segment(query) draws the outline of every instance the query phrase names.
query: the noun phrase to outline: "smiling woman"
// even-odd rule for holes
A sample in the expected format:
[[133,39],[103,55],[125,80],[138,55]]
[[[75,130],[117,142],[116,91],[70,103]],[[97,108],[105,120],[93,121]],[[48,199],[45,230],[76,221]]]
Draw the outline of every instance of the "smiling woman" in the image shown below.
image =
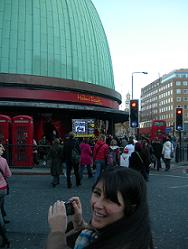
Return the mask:
[[47,249],[63,249],[67,248],[82,249],[90,249],[94,248],[101,249],[133,249],[153,249],[152,237],[150,227],[147,201],[146,194],[146,186],[142,175],[135,171],[124,167],[117,167],[104,172],[102,176],[97,181],[93,187],[91,198],[91,205],[92,213],[91,222],[87,225],[83,220],[81,203],[79,197],[72,197],[70,200],[74,209],[74,214],[72,217],[73,229],[67,233],[67,218],[65,206],[63,201],[57,201],[49,210],[48,220],[51,230],[47,242]]

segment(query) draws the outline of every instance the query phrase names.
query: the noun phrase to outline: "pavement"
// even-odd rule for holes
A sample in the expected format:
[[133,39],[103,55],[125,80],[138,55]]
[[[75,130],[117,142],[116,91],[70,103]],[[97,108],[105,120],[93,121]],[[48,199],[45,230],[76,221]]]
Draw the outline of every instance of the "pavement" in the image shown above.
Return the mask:
[[[28,167],[17,168],[11,167],[12,174],[15,175],[50,175],[50,169],[48,167],[44,166],[39,166],[30,168],[32,167],[26,168]],[[177,163],[173,160],[171,163],[171,169],[174,170],[172,169],[176,170],[181,169],[185,171],[185,173],[188,173],[188,161],[184,161]],[[164,167],[163,165],[162,167]]]

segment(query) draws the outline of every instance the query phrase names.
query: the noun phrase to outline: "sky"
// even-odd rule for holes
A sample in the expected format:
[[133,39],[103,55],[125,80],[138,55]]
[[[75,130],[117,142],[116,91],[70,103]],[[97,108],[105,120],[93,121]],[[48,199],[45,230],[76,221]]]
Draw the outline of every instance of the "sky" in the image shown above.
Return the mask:
[[[141,88],[147,85],[162,76],[176,69],[184,68],[188,68],[188,0],[92,0],[92,1],[96,8],[102,22],[109,44],[113,67],[115,84],[116,91],[120,92],[122,96],[123,102],[125,101],[126,94],[129,92],[131,95],[132,85],[132,72],[148,72],[148,74],[137,73],[133,75],[133,98],[139,99],[141,94]],[[120,106],[120,109],[124,109],[124,103]]]

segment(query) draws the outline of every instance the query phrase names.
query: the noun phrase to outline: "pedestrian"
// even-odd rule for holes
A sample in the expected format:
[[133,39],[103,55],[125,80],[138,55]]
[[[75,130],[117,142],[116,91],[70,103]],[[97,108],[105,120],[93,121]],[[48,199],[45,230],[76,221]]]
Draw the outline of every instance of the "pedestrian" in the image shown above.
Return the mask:
[[143,156],[143,159],[147,175],[147,179],[149,179],[149,174],[152,161],[153,149],[151,145],[149,140],[147,139],[143,139],[141,145],[142,143],[142,150],[141,152]]
[[[4,152],[4,148],[2,144],[0,146],[0,207],[1,213],[3,220],[4,224],[9,223],[10,221],[6,219],[6,213],[4,205],[5,203],[5,197],[8,193],[8,185],[7,178],[11,176],[12,174],[9,167],[6,159],[2,157],[2,156]],[[5,227],[0,222],[0,234],[2,237],[2,243],[1,247],[5,247],[9,248],[10,244],[10,243],[7,237]]]
[[174,152],[174,148],[172,143],[171,142],[169,137],[167,137],[166,140],[163,145],[162,152],[163,158],[165,165],[165,171],[167,171],[171,168],[170,167],[172,156]]
[[42,160],[42,165],[45,166],[46,166],[46,162],[47,156],[49,149],[49,144],[46,138],[46,136],[43,136],[41,140],[39,142],[39,147],[38,145],[39,149],[39,159]]
[[[79,197],[73,197],[70,199],[74,212],[72,219],[72,223],[67,225],[67,217],[64,201],[58,201],[52,206],[50,206],[48,216],[48,222],[50,227],[50,231],[45,249],[59,249],[72,248],[76,249],[80,248],[85,249],[91,249],[95,248],[100,249],[153,249],[151,230],[150,225],[146,189],[146,185],[141,175],[137,172],[131,169],[123,167],[115,167],[108,170],[104,171],[93,187],[90,201],[92,213],[93,214],[88,225],[83,219],[81,203]],[[72,228],[67,235],[65,233],[67,227]]]
[[160,140],[158,140],[160,139],[156,137],[153,142],[152,144],[153,152],[154,155],[156,159],[154,162],[154,169],[156,166],[157,170],[158,171],[159,171],[161,167],[161,163],[162,151],[163,146]]
[[[64,144],[63,154],[64,156],[64,161],[66,165],[66,171],[67,183],[67,187],[70,188],[72,187],[71,176],[72,167],[74,170],[74,172],[76,180],[76,186],[80,186],[81,185],[80,181],[79,168],[79,162],[80,152],[79,143],[75,140],[75,136],[73,132],[69,132],[68,136],[65,141]],[[74,151],[74,156],[77,151],[78,160],[75,159],[75,156],[73,159],[73,153]]]
[[52,186],[55,187],[60,183],[60,176],[62,173],[63,154],[63,148],[61,144],[60,145],[60,140],[57,138],[56,138],[52,141],[52,145],[47,156],[47,159],[48,165],[50,168],[50,172],[53,178],[52,181]]
[[103,134],[101,134],[98,139],[94,147],[93,156],[93,160],[96,168],[95,177],[95,181],[96,183],[98,176],[99,178],[102,172],[106,167],[106,163],[107,155],[109,147],[106,143],[106,136]]
[[117,147],[117,141],[114,139],[112,139],[110,143],[110,144],[107,156],[107,166],[109,167],[120,166],[120,149],[118,145]]
[[128,139],[126,135],[124,135],[121,141],[121,146],[124,148],[128,143]]
[[129,159],[132,153],[133,151],[134,153],[135,148],[134,144],[134,140],[133,137],[129,137],[128,144],[125,146],[124,151],[125,149],[128,150],[128,153]]
[[85,169],[86,168],[87,168],[88,178],[94,177],[93,176],[91,167],[92,161],[92,152],[91,147],[88,142],[88,139],[86,138],[84,138],[80,145],[80,172],[79,170],[80,174],[80,179],[81,181],[83,177],[83,173]]
[[[6,187],[6,195],[10,194],[9,193],[9,188],[8,179],[6,179],[12,175],[12,174],[8,165],[7,161],[4,157],[5,149],[3,145],[1,143],[0,146],[0,174],[3,175],[3,176],[6,181],[7,186]],[[7,219],[7,215],[5,209],[5,198],[3,198],[0,208],[1,208],[1,212],[4,224],[10,223],[11,222]]]
[[148,175],[146,171],[146,161],[143,153],[142,152],[142,144],[139,142],[138,141],[135,145],[135,150],[131,155],[129,162],[129,168],[131,168],[140,172],[143,176],[146,181],[148,181]]
[[35,139],[33,139],[33,162],[34,166],[37,166],[39,163],[38,152],[38,148],[37,143]]

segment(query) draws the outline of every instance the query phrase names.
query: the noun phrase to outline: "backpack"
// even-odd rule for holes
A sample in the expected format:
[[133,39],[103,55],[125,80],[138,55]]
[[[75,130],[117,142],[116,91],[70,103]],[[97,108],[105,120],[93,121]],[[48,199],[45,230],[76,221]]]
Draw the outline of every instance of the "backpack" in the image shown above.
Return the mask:
[[110,166],[117,166],[118,165],[117,158],[117,149],[114,149],[114,150],[111,148],[110,147],[107,155],[107,165]]

